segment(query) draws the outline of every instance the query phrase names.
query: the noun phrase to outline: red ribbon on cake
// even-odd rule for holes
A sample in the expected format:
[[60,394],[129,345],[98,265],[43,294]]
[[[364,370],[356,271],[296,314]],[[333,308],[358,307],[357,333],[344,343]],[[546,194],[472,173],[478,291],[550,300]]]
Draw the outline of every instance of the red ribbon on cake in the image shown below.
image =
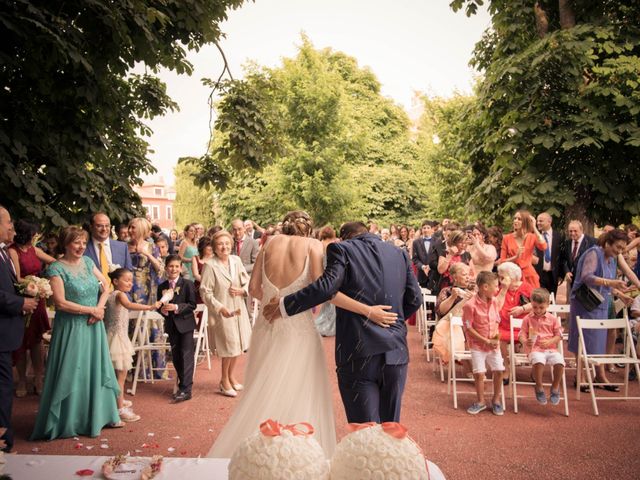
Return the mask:
[[[406,437],[408,430],[405,426],[400,423],[396,422],[385,422],[380,424],[384,432],[393,437],[397,439],[402,439]],[[374,422],[368,422],[364,423],[349,423],[346,427],[352,432],[375,426],[378,423]]]
[[272,419],[269,419],[260,424],[260,430],[263,435],[268,436],[278,436],[282,434],[282,432],[286,430],[291,432],[294,436],[301,435],[306,436],[314,434],[314,429],[311,424],[304,422],[293,424],[284,425]]

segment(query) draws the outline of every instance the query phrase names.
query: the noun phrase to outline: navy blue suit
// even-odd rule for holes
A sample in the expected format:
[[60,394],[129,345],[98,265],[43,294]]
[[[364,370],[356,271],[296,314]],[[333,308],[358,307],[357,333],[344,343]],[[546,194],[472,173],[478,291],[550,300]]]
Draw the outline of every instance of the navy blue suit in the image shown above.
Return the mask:
[[405,320],[419,308],[421,301],[421,291],[412,270],[407,253],[383,241],[375,235],[366,233],[344,242],[330,244],[327,249],[327,266],[323,275],[313,283],[284,299],[284,305],[288,315],[294,315],[331,299],[339,291],[352,298],[368,305],[390,305],[399,318],[390,328],[382,328],[360,315],[337,308],[335,354],[340,392],[349,422],[373,422],[399,421],[401,399],[406,379],[407,365],[409,359],[406,337],[407,330]]
[[13,432],[11,426],[11,416],[13,393],[12,352],[18,349],[22,343],[24,332],[24,320],[22,313],[24,302],[24,298],[16,294],[16,290],[14,285],[17,280],[6,253],[7,259],[3,260],[0,256],[0,427],[8,428],[3,437],[6,442],[8,451],[13,447]]
[[[132,260],[126,243],[116,240],[109,239],[109,243],[111,251],[112,260],[112,264],[116,264],[131,271],[133,270]],[[87,245],[84,255],[92,259],[98,270],[101,270],[100,260],[98,254],[95,249],[92,238],[90,238]]]

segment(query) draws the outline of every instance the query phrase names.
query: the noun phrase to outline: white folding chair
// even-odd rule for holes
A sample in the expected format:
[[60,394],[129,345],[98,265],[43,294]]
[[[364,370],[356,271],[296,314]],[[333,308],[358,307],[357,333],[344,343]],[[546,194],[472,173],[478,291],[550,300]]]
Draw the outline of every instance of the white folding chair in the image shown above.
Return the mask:
[[128,391],[131,395],[135,395],[137,388],[137,383],[140,381],[144,383],[155,383],[153,372],[157,370],[164,370],[168,367],[153,367],[152,362],[152,352],[164,353],[168,350],[170,350],[170,346],[166,339],[166,334],[162,335],[159,341],[150,342],[150,323],[155,322],[163,322],[164,318],[158,312],[152,311],[140,311],[139,313],[131,312],[130,319],[133,315],[136,320],[132,339],[132,343],[137,356],[132,385]]
[[[454,339],[454,329],[458,329],[459,333],[462,329],[463,324],[461,317],[453,316],[450,319],[450,334],[449,345],[450,357],[448,365],[448,376],[447,393],[450,394],[453,390],[453,399],[454,409],[458,408],[457,394],[458,395],[457,383],[460,382],[475,384],[474,378],[458,378],[456,371],[456,361],[460,362],[465,361],[471,362],[471,352],[466,349],[461,350],[457,349]],[[506,408],[504,391],[504,387],[502,384],[501,389],[502,407]],[[471,393],[476,396],[475,388],[472,391],[460,393]],[[493,382],[485,376],[485,381]]]
[[[520,385],[535,386],[535,382],[529,381],[518,381],[516,375],[516,367],[533,367],[530,362],[526,353],[516,353],[515,348],[515,344],[516,340],[514,336],[514,329],[520,329],[524,319],[514,318],[512,315],[510,323],[510,342],[509,346],[510,364],[511,371],[510,374],[510,381],[512,392],[512,396],[514,404],[514,413],[518,413],[518,398],[527,398],[531,395],[518,395],[517,386]],[[565,416],[569,416],[568,398],[566,384],[566,373],[563,371],[561,383],[561,398],[564,402],[564,408]],[[564,352],[563,343],[561,340],[558,345],[558,350],[564,359]],[[551,384],[543,382],[543,386],[550,386]],[[553,375],[553,367],[551,369]]]
[[[622,319],[583,319],[579,316],[576,317],[579,339],[577,362],[576,397],[580,400],[580,387],[588,384],[595,416],[599,415],[597,400],[640,400],[640,397],[629,397],[629,367],[635,368],[638,381],[640,386],[640,363],[634,346],[626,310]],[[585,330],[612,330],[622,329],[623,333],[623,352],[614,354],[587,354],[584,334]],[[603,386],[603,383],[594,383],[591,369],[596,367],[624,363],[624,382],[610,384],[624,387],[622,395],[612,396],[596,396],[594,386]],[[583,366],[586,371],[587,382],[583,382],[581,377]]]
[[423,288],[422,291],[422,307],[421,305],[423,316],[423,347],[426,351],[427,357],[427,362],[431,361],[431,356],[430,351],[433,345],[431,338],[431,334],[430,329],[436,326],[435,307],[437,299],[436,295],[431,295],[429,290]]
[[194,312],[196,314],[201,312],[200,324],[198,330],[194,331],[194,339],[196,340],[194,362],[194,376],[198,363],[206,358],[208,369],[211,370],[211,353],[209,344],[208,329],[208,311],[205,304],[198,304]]
[[[560,315],[564,315],[568,317],[570,313],[570,304],[560,304],[550,303],[546,311],[560,318]],[[575,370],[576,362],[574,357],[568,357],[564,354],[565,358],[565,370]],[[563,344],[568,344],[568,329],[565,329],[562,336],[563,338]]]

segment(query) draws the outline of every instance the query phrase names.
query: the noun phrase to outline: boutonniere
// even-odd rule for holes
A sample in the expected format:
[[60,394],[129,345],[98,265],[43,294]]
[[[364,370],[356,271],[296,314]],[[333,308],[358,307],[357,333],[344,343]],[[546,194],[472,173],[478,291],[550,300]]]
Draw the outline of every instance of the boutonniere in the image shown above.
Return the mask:
[[175,294],[178,295],[180,294],[181,287],[179,286],[177,286],[174,290]]

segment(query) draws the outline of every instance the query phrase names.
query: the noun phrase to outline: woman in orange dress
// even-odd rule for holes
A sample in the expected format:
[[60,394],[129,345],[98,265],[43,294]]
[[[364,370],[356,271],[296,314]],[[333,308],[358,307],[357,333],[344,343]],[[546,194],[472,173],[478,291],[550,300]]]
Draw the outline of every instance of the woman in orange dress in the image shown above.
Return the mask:
[[540,233],[537,229],[535,220],[527,210],[518,210],[515,214],[513,220],[513,232],[506,235],[503,238],[501,246],[500,258],[498,264],[509,261],[517,264],[522,269],[522,280],[531,285],[532,288],[540,288],[539,277],[532,264],[532,259],[534,248],[537,248],[543,252],[546,248],[546,243]]

